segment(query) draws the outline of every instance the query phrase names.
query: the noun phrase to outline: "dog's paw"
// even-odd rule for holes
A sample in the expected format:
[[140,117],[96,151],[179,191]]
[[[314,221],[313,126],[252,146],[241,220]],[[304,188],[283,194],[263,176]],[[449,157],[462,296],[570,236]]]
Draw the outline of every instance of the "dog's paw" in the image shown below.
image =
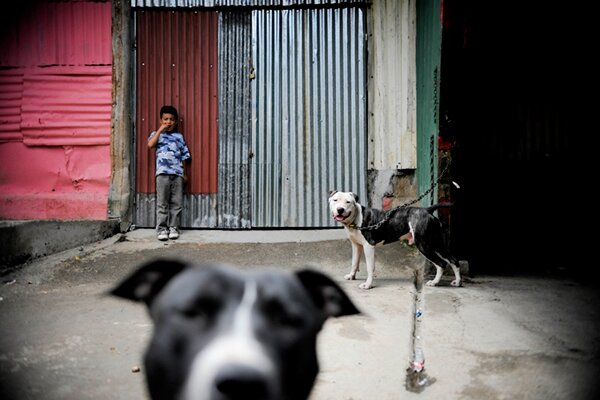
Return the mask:
[[455,280],[451,281],[450,285],[454,287],[458,287],[462,286],[462,282],[458,280]]
[[436,283],[434,280],[430,280],[426,282],[426,286],[433,287],[437,285],[437,281]]
[[344,279],[347,280],[353,280],[355,279],[355,275],[353,274],[348,274],[344,276]]
[[372,288],[372,284],[365,282],[364,282],[359,285],[359,287],[360,289],[367,290]]

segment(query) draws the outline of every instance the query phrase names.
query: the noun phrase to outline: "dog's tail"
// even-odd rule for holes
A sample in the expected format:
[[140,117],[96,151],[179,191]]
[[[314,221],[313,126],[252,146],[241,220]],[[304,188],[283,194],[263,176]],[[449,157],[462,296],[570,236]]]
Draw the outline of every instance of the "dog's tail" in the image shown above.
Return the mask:
[[439,208],[446,207],[451,207],[455,204],[454,203],[448,202],[446,203],[438,203],[428,207],[426,209],[429,213],[433,213],[435,211]]

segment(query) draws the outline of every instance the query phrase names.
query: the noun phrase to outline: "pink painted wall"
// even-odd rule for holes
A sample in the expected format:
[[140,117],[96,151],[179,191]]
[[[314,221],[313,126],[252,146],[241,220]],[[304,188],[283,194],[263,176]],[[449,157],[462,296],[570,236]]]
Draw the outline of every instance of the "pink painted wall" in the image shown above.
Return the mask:
[[0,56],[0,119],[0,219],[14,219],[105,220],[107,216],[107,205],[111,166],[110,161],[111,73],[111,2],[48,2],[42,1],[15,16],[16,24],[1,29],[0,47],[11,50]]
[[110,170],[108,166],[109,154],[109,146],[74,146],[30,147],[18,142],[0,144],[0,214],[2,219],[17,219],[102,220],[107,219],[107,199]]

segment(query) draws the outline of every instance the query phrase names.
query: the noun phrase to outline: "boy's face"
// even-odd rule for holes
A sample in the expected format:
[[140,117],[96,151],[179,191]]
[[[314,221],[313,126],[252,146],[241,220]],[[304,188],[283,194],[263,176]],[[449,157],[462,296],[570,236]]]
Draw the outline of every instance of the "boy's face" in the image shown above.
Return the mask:
[[171,132],[176,126],[177,124],[177,118],[172,114],[166,113],[162,114],[162,115],[160,120],[161,124],[166,126],[165,131]]

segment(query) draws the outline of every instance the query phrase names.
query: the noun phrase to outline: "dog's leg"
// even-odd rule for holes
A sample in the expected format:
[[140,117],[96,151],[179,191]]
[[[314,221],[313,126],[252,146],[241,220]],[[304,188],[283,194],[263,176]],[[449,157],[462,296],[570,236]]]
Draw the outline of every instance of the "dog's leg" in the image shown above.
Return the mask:
[[434,250],[426,241],[420,237],[415,242],[418,249],[421,253],[423,257],[434,265],[436,269],[436,273],[435,278],[426,282],[426,286],[436,286],[440,281],[443,274],[443,266],[448,262],[444,258],[440,256],[439,252]]
[[461,286],[460,272],[457,266],[457,262],[445,246],[443,239],[443,234],[441,230],[441,226],[437,220],[430,220],[424,219],[423,221],[419,221],[413,226],[409,221],[409,226],[417,247],[421,254],[436,267],[436,273],[435,278],[425,283],[428,286],[436,286],[439,282],[444,272],[443,268],[449,266],[453,269],[456,278],[451,282],[451,286]]
[[457,266],[457,262],[452,258],[446,257],[438,252],[436,252],[436,255],[443,261],[452,268],[453,271],[455,275],[455,280],[454,280],[449,284],[452,286],[457,287],[461,286],[461,280],[459,268]]
[[432,263],[435,267],[435,276],[432,280],[428,281],[425,284],[425,285],[430,286],[436,286],[439,282],[440,284],[440,279],[442,279],[442,273],[445,271],[438,265],[436,265]]
[[355,243],[351,241],[352,249],[352,263],[350,273],[343,277],[347,280],[354,280],[356,275],[359,270],[360,259],[363,251],[363,246]]
[[409,228],[417,248],[425,259],[435,266],[436,272],[434,279],[428,281],[424,284],[431,287],[436,286],[440,281],[443,274],[443,269],[440,264],[444,261],[439,256],[438,252],[434,250],[425,236],[426,228],[427,227],[424,222],[416,225],[418,229],[417,231],[409,220]]
[[365,256],[365,260],[367,265],[367,280],[358,286],[362,289],[369,289],[373,287],[374,274],[375,264],[375,247],[367,244],[366,243],[363,247]]
[[452,286],[457,287],[461,286],[461,282],[460,271],[455,262],[453,262],[439,254],[438,252],[435,252],[436,258],[438,262],[437,263],[430,260],[436,267],[436,275],[433,280],[428,281],[426,284],[428,286],[436,286],[439,282],[443,273],[443,268],[437,264],[441,261],[448,265],[452,268],[455,275],[455,279],[449,284]]
[[437,285],[441,279],[443,272],[443,268],[432,262],[436,269],[436,273],[435,278],[426,282],[426,286],[428,286],[432,287]]
[[454,263],[448,263],[450,264],[455,275],[455,281],[454,279],[451,283],[450,282],[451,286],[457,287],[461,286],[461,279],[459,267]]

